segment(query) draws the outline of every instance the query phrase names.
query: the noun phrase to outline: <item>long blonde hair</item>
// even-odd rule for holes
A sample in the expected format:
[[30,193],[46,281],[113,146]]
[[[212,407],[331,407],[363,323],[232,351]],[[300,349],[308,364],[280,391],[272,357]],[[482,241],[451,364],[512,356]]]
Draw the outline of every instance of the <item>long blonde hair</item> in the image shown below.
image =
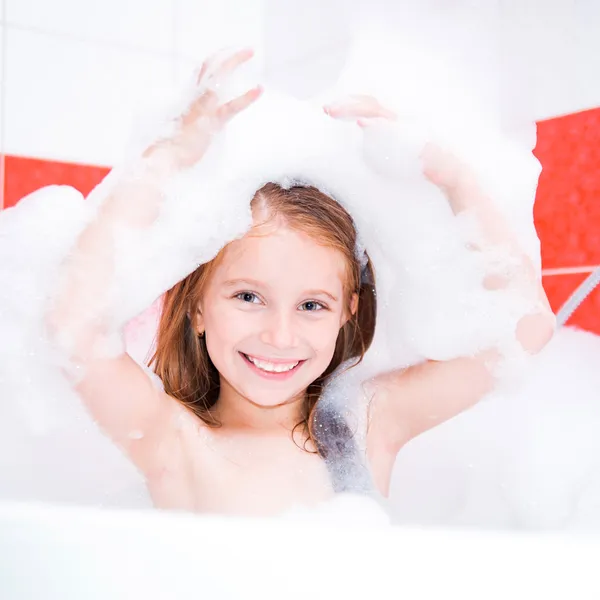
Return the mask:
[[[296,427],[302,426],[309,440],[316,442],[313,429],[315,408],[328,378],[343,363],[354,358],[357,365],[363,358],[373,339],[376,319],[375,274],[368,256],[364,267],[356,256],[357,234],[353,219],[339,203],[314,187],[297,185],[286,189],[274,183],[268,183],[256,192],[251,202],[252,209],[266,208],[270,218],[282,218],[288,226],[309,235],[320,244],[341,252],[346,264],[345,293],[349,318],[339,332],[333,357],[326,371],[307,388],[302,411],[302,420]],[[219,398],[220,384],[219,373],[210,359],[204,339],[197,334],[192,319],[210,276],[223,257],[223,248],[214,259],[202,265],[168,291],[164,296],[156,343],[156,350],[149,363],[163,383],[166,392],[186,406],[208,425],[215,427],[221,425],[210,411]],[[349,307],[354,292],[358,295],[357,310],[352,314]]]

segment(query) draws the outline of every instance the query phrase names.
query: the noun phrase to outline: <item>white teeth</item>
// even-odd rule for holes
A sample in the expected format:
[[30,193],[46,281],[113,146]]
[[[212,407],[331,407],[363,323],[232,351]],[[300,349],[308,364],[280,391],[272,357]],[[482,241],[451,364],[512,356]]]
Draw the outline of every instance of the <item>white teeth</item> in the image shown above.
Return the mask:
[[293,363],[285,364],[275,364],[264,361],[261,361],[250,356],[246,355],[249,360],[256,366],[262,370],[269,372],[274,372],[279,373],[288,371],[292,369],[299,364],[299,360]]

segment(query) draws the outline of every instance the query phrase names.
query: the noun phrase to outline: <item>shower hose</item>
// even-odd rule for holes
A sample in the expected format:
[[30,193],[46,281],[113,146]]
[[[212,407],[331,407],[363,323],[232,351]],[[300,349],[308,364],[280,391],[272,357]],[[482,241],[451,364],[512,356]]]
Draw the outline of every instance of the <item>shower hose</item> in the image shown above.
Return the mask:
[[582,283],[562,306],[556,316],[557,327],[560,327],[564,325],[585,299],[600,283],[600,267],[597,267]]

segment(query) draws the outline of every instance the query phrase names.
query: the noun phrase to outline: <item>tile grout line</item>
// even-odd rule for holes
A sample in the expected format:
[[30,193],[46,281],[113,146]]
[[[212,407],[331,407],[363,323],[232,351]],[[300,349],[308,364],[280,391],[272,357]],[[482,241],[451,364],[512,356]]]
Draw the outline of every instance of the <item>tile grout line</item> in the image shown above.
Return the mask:
[[159,49],[141,44],[130,44],[126,42],[106,40],[98,37],[88,36],[70,32],[62,32],[50,29],[45,29],[41,27],[31,26],[8,22],[4,18],[3,25],[5,33],[9,30],[27,32],[76,43],[88,44],[103,48],[107,47],[133,53],[141,53],[155,56],[157,58],[169,58],[172,53],[168,50]]
[[171,3],[172,8],[171,19],[171,45],[170,52],[171,74],[171,82],[174,87],[176,85],[177,77],[177,64],[178,66],[177,49],[178,45],[177,41],[178,19],[178,0],[176,0]]

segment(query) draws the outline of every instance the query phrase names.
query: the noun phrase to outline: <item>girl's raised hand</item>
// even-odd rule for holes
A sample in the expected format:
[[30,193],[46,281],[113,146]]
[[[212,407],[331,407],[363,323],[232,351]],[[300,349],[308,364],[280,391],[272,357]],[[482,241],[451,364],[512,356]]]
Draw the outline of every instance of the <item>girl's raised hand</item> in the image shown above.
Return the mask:
[[259,98],[263,89],[259,86],[228,102],[222,103],[218,96],[219,87],[238,67],[252,58],[254,54],[253,49],[245,49],[225,56],[222,51],[212,56],[203,63],[198,78],[199,93],[177,120],[176,132],[170,137],[161,140],[153,145],[144,152],[144,157],[164,161],[168,167],[178,169],[190,167],[200,160],[209,146],[212,136],[224,127],[229,120],[249,106]]
[[[423,174],[430,182],[446,191],[473,185],[474,178],[469,168],[451,153],[443,150],[432,141],[424,141],[419,155],[421,160]],[[365,130],[384,121],[397,122],[398,116],[392,111],[382,106],[376,98],[366,95],[352,95],[322,107],[326,113],[333,118],[354,121]]]

